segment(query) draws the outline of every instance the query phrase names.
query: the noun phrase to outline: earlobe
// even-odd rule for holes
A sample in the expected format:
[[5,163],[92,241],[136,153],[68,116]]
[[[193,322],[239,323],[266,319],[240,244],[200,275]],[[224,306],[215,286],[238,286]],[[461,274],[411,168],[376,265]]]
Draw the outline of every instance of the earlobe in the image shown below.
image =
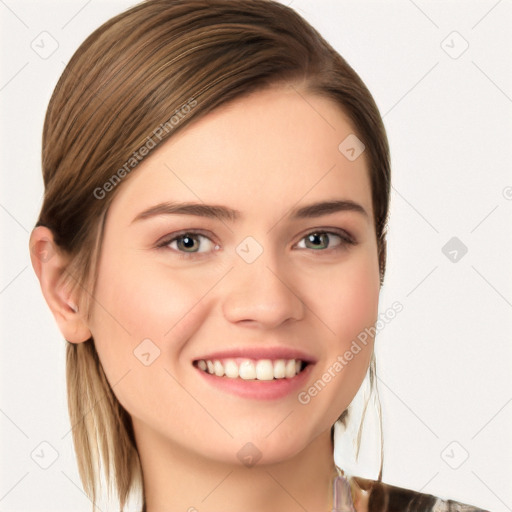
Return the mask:
[[84,319],[83,312],[79,311],[76,298],[69,293],[65,286],[65,276],[66,268],[69,262],[69,257],[59,249],[55,243],[52,231],[44,226],[38,226],[32,231],[29,242],[31,262],[39,281],[43,295],[49,307],[52,312],[60,330],[66,340],[72,343],[78,343],[89,340],[91,333]]

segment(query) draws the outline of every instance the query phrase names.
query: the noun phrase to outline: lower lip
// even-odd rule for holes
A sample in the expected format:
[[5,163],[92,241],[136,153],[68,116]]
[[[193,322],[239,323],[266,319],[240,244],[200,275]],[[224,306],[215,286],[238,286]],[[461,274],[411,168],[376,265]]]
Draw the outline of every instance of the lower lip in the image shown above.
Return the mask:
[[245,398],[260,400],[276,400],[286,397],[299,389],[304,384],[311,372],[313,364],[308,364],[304,370],[292,378],[275,379],[270,381],[258,380],[245,380],[241,378],[236,378],[220,377],[203,371],[197,368],[196,369],[209,384],[228,393]]

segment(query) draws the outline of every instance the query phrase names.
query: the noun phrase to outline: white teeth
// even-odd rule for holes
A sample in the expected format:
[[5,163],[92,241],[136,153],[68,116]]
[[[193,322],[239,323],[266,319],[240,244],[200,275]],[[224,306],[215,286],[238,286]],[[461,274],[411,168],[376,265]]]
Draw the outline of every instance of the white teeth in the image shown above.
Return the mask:
[[281,378],[285,378],[286,374],[286,361],[281,359],[274,362],[274,378],[278,379]]
[[226,360],[224,364],[224,369],[226,377],[231,378],[238,378],[239,374],[238,366],[234,360]]
[[199,360],[197,363],[198,368],[210,374],[214,374],[219,377],[225,377],[233,379],[238,378],[246,380],[256,380],[269,381],[274,379],[293,378],[301,371],[302,364],[302,360],[291,359],[287,360],[283,359],[273,360],[267,359],[255,360],[247,359],[243,360],[239,363],[234,359],[227,359],[223,360]]
[[285,373],[286,378],[291,378],[295,376],[296,374],[296,367],[295,360],[288,360],[286,364],[286,368]]
[[256,378],[259,380],[273,380],[274,376],[273,371],[273,365],[271,360],[259,360],[256,365]]
[[214,371],[216,376],[222,377],[224,374],[224,369],[220,361],[216,360],[215,362],[214,360]]
[[240,364],[239,369],[239,377],[245,380],[254,380],[256,377],[256,371],[254,363],[250,361],[244,361]]

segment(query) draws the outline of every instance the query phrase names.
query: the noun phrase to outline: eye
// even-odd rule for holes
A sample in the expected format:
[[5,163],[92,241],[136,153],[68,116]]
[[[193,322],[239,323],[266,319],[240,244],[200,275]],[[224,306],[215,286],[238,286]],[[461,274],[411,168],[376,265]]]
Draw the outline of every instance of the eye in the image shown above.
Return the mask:
[[[340,250],[345,249],[347,245],[355,245],[356,241],[347,234],[343,232],[319,231],[314,231],[304,236],[297,245],[297,247],[302,248],[311,249],[315,251],[328,249],[335,250]],[[330,243],[333,238],[338,240],[333,247]]]
[[203,254],[214,250],[218,250],[219,246],[214,243],[209,237],[199,232],[191,230],[179,233],[175,233],[167,237],[156,245],[157,247],[171,250],[179,253],[180,258],[187,258],[194,257],[198,254]]
[[[181,259],[194,258],[199,258],[211,252],[219,250],[220,246],[214,242],[210,237],[201,232],[193,230],[186,230],[166,236],[162,241],[156,243],[157,248],[169,250],[177,253]],[[342,250],[346,249],[350,245],[355,245],[356,241],[347,233],[341,230],[332,231],[322,230],[318,230],[309,233],[296,244],[297,248],[312,250],[316,252],[328,252]]]

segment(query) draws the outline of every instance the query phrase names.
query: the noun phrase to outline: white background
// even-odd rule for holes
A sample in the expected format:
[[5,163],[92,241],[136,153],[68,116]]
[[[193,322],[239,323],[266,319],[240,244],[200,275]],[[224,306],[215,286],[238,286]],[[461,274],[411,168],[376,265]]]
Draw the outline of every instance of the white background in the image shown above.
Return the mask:
[[[376,347],[380,393],[384,412],[385,460],[383,478],[385,482],[472,504],[497,512],[512,510],[512,226],[512,35],[512,8],[510,0],[461,2],[396,0],[386,2],[294,0],[288,3],[316,27],[360,75],[372,93],[383,116],[391,147],[393,185],[388,243],[388,268],[381,296],[381,312],[398,300],[404,308],[378,335]],[[80,486],[67,413],[64,364],[65,344],[44,301],[29,261],[28,239],[39,212],[43,190],[40,163],[41,137],[44,114],[54,87],[67,62],[83,40],[103,22],[135,3],[130,1],[28,2],[1,0],[0,4],[1,36],[0,113],[1,177],[0,202],[1,247],[0,302],[1,306],[0,511],[90,511],[91,505]],[[337,462],[358,475],[377,478],[377,465],[367,453],[358,465],[345,456],[337,446]],[[58,453],[57,461],[43,470],[30,455],[42,441],[51,444]],[[58,43],[58,49],[44,60],[30,46],[46,30]],[[453,236],[467,247],[467,254],[454,263],[441,250]],[[51,458],[51,449],[45,444],[35,452]]]

